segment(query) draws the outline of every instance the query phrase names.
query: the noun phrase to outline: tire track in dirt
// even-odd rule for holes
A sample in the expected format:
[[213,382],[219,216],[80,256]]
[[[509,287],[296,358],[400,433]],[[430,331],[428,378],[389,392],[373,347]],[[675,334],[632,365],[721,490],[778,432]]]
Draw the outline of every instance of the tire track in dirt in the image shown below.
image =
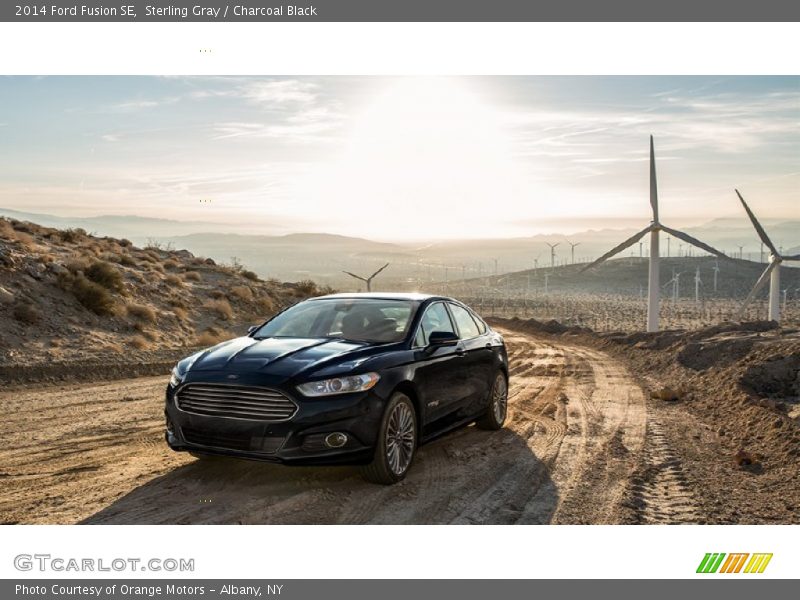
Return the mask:
[[688,524],[701,522],[700,512],[683,471],[680,459],[671,449],[666,437],[665,429],[660,422],[652,420],[648,422],[648,442],[644,455],[644,467],[640,476],[634,478],[631,485],[632,504],[636,509],[639,522],[645,524]]
[[[287,467],[250,461],[226,460],[201,463],[182,453],[172,453],[163,442],[163,390],[166,378],[147,378],[0,393],[0,404],[10,418],[0,425],[6,445],[0,449],[0,475],[4,485],[0,495],[0,521],[36,523],[285,523],[558,523],[613,522],[637,458],[641,459],[646,419],[644,393],[623,366],[599,351],[504,331],[510,355],[509,417],[505,429],[493,433],[469,426],[420,447],[410,475],[398,485],[384,488],[363,482],[353,467]],[[655,507],[642,490],[642,502]]]

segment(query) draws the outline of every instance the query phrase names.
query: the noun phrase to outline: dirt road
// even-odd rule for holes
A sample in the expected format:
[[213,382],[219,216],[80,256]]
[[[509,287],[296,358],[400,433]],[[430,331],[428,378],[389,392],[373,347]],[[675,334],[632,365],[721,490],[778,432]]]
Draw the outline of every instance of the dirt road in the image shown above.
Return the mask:
[[[355,468],[293,468],[231,459],[203,465],[185,454],[168,451],[162,439],[163,376],[91,384],[13,391],[0,394],[2,443],[0,450],[0,522],[14,523],[615,523],[635,509],[638,522],[679,522],[695,520],[691,495],[676,465],[670,466],[670,451],[655,422],[648,422],[644,391],[622,365],[599,351],[542,340],[504,331],[511,355],[510,420],[505,430],[490,433],[470,426],[420,448],[409,478],[394,487],[381,487],[362,482]],[[646,479],[640,474],[652,466]]]

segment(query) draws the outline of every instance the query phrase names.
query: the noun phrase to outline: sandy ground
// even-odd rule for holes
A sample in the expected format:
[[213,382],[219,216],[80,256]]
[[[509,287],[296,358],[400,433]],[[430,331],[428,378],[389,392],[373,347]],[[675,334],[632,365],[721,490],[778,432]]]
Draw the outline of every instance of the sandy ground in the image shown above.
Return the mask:
[[355,467],[291,467],[231,459],[202,464],[186,454],[170,452],[163,441],[162,408],[165,377],[148,377],[100,383],[22,389],[0,393],[2,445],[0,452],[0,521],[4,523],[475,523],[674,523],[699,521],[691,487],[666,433],[670,427],[656,417],[648,418],[646,393],[621,363],[600,351],[505,331],[512,366],[509,422],[504,430],[489,433],[469,426],[422,447],[406,481],[388,488],[362,482]]

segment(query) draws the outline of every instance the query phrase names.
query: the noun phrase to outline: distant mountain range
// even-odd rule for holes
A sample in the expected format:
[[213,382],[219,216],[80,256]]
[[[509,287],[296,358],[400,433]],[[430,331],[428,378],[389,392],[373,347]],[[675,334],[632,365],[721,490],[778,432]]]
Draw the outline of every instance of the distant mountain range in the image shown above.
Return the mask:
[[[534,266],[545,267],[551,264],[550,250],[546,243],[557,244],[555,265],[569,264],[572,260],[571,242],[577,244],[574,249],[574,262],[584,262],[595,258],[634,233],[634,229],[611,229],[589,230],[569,235],[548,234],[521,238],[443,241],[426,243],[390,243],[326,233],[298,233],[286,235],[244,235],[219,224],[197,221],[181,221],[131,216],[62,217],[0,208],[0,215],[60,228],[79,227],[99,235],[127,238],[139,246],[155,241],[223,262],[231,262],[234,257],[262,276],[288,280],[310,279],[345,290],[357,290],[361,284],[343,273],[346,269],[366,276],[387,262],[392,265],[380,276],[385,289],[406,289],[410,286],[526,270]],[[696,227],[683,228],[687,232],[733,256],[739,256],[741,246],[743,259],[760,261],[760,243],[744,214],[741,219],[717,219]],[[762,222],[773,241],[787,253],[800,253],[800,220],[766,220]],[[662,254],[674,257],[687,255],[686,245],[674,239],[662,236]],[[639,256],[640,249],[637,244],[623,256]],[[643,240],[641,253],[647,256],[647,247]]]

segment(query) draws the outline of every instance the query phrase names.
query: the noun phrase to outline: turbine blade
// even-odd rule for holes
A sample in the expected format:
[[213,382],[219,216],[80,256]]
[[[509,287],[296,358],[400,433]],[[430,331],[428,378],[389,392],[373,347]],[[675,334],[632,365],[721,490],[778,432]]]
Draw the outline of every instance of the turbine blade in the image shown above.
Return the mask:
[[653,136],[651,134],[650,139],[650,201],[653,213],[653,221],[657,223],[659,221],[657,184]]
[[631,237],[585,267],[580,271],[583,272],[605,261],[615,255],[631,246],[637,242],[646,234],[652,230],[652,226],[649,226]]
[[773,255],[778,255],[779,253],[767,235],[765,231],[747,204],[738,190],[735,191],[751,221],[757,233],[761,240],[771,251]]
[[358,275],[355,274],[348,271],[343,271],[343,273],[350,275],[350,276],[362,281],[367,282],[367,279]]
[[389,266],[389,263],[387,263],[371,275],[368,279],[372,279],[375,277],[386,268]]
[[662,225],[661,229],[673,236],[706,251],[710,253],[726,259],[732,260],[722,252],[699,240],[683,232]]
[[783,260],[794,261],[800,261],[800,253],[796,255],[782,256]]
[[753,288],[744,301],[737,315],[737,318],[741,318],[744,312],[747,307],[767,282],[773,269],[778,265],[777,261],[772,260],[759,278]]

